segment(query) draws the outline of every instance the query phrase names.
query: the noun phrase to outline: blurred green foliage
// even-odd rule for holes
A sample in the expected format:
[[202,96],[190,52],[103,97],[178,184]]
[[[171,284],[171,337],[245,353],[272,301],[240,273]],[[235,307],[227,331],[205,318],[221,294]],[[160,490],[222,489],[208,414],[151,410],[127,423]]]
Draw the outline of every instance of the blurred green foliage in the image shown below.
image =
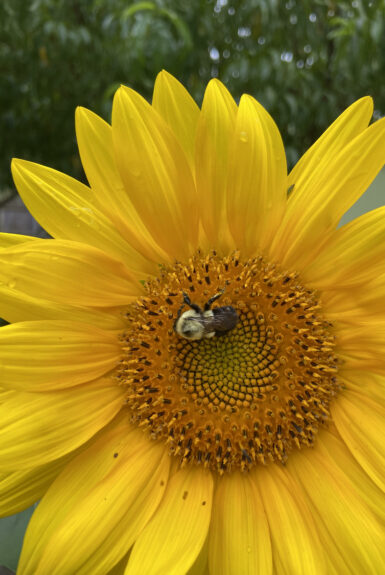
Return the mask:
[[77,154],[73,121],[74,108],[78,105],[89,107],[109,120],[113,92],[120,83],[128,84],[150,99],[155,76],[163,67],[177,76],[200,103],[206,83],[212,77],[219,77],[237,98],[246,91],[259,99],[274,116],[283,134],[290,165],[345,107],[362,95],[370,94],[374,97],[377,117],[385,113],[385,90],[382,80],[385,76],[385,1],[279,0],[199,0],[192,2],[176,2],[172,0],[133,2],[121,0],[1,0],[0,8],[0,190],[11,185],[9,163],[13,155],[46,164],[78,177],[83,177]]

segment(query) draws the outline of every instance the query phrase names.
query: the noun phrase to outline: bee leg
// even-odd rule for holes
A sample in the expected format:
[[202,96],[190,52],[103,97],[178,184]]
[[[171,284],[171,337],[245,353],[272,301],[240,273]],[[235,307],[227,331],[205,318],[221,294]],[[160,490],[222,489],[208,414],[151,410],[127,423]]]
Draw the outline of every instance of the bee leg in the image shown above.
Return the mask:
[[183,295],[184,302],[191,307],[191,301],[187,293],[183,291],[182,293]]
[[216,300],[222,296],[225,291],[225,289],[222,289],[208,300],[205,305],[204,307],[204,311],[205,311],[209,310],[211,306]]
[[182,310],[183,310],[185,304],[183,302],[179,309],[177,313],[176,320],[178,320],[180,318]]
[[198,313],[201,314],[202,312],[201,308],[196,304],[193,304],[190,299],[187,293],[185,292],[181,292],[183,293],[184,303],[185,303],[192,309]]

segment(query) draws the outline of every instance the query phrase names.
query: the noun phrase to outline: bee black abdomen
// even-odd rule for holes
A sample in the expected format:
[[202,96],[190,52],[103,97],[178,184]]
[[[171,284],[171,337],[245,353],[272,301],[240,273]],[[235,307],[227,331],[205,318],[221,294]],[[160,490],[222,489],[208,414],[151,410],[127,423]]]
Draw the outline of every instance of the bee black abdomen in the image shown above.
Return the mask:
[[239,317],[235,309],[231,306],[224,306],[212,309],[213,315],[213,322],[212,322],[216,335],[223,335],[234,328],[238,324]]

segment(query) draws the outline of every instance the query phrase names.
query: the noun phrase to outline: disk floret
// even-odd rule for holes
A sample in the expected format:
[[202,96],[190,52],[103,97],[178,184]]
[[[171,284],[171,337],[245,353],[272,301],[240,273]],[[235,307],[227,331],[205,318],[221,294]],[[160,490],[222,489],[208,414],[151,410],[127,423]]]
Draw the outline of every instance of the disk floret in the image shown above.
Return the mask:
[[[222,259],[213,252],[206,256],[199,252],[187,264],[177,263],[162,270],[159,278],[146,284],[147,294],[130,307],[127,313],[128,326],[122,338],[125,357],[118,372],[119,382],[127,387],[127,404],[133,421],[149,430],[153,438],[165,438],[171,453],[178,457],[182,465],[189,463],[201,464],[221,472],[238,468],[244,469],[274,461],[284,462],[292,449],[312,445],[320,427],[329,420],[329,404],[338,387],[336,376],[338,363],[334,350],[335,344],[332,325],[323,317],[320,303],[315,292],[303,286],[296,273],[287,273],[260,257],[243,261],[238,253]],[[211,306],[231,306],[239,316],[236,326],[222,334],[191,341],[179,335],[174,328],[184,299],[202,307],[216,294],[221,293],[221,298]]]

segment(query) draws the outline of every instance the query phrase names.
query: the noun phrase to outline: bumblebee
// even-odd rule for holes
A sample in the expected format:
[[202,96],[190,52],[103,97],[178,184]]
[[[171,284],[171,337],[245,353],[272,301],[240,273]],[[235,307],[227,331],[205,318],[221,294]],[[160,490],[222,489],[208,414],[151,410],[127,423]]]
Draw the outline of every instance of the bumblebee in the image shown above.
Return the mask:
[[[199,340],[203,338],[211,338],[215,336],[224,335],[236,326],[239,318],[235,309],[231,306],[217,307],[211,310],[211,305],[224,293],[223,289],[207,301],[202,310],[197,304],[192,303],[188,295],[182,291],[184,302],[179,310],[177,318],[174,324],[174,329],[177,334],[182,337],[189,340]],[[191,309],[182,313],[183,308],[186,303]]]

